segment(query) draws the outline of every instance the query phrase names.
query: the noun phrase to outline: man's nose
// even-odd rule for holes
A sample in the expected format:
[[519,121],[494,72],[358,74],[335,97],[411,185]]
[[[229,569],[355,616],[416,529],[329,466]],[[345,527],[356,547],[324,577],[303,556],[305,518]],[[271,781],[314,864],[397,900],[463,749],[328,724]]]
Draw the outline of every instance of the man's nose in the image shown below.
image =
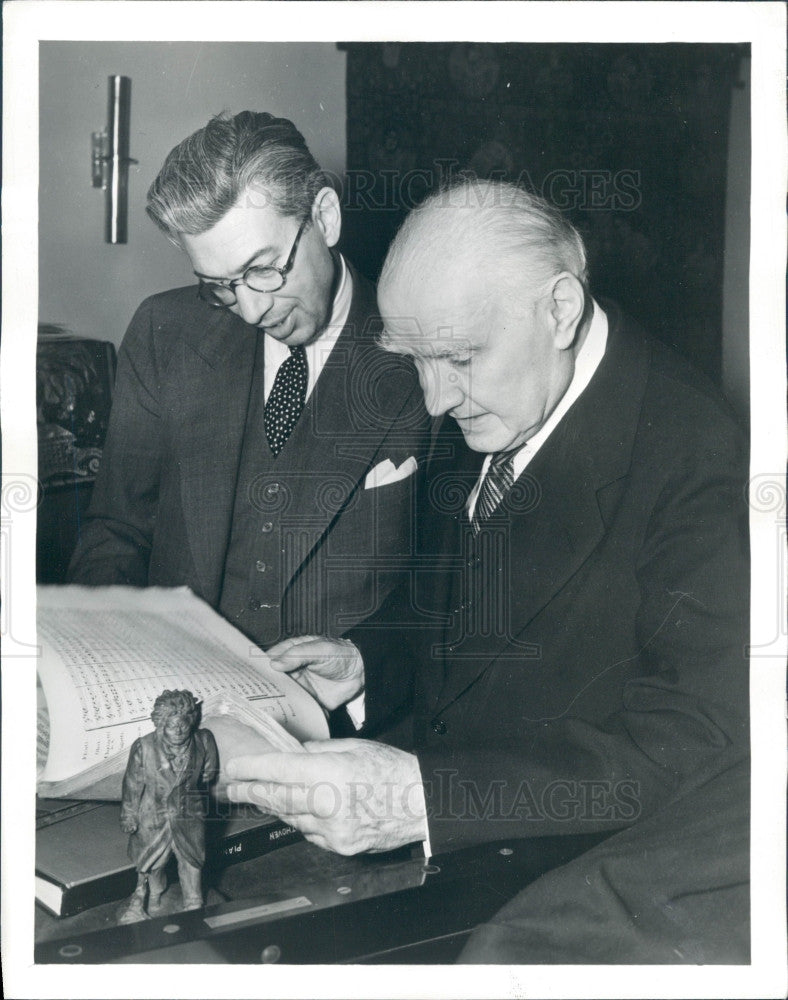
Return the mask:
[[235,288],[236,299],[235,312],[247,323],[254,326],[259,325],[273,306],[274,298],[273,293],[256,291],[243,284],[239,284]]
[[430,416],[439,416],[458,405],[464,398],[457,373],[440,362],[427,360],[420,364],[418,369],[419,379],[425,400],[425,406]]

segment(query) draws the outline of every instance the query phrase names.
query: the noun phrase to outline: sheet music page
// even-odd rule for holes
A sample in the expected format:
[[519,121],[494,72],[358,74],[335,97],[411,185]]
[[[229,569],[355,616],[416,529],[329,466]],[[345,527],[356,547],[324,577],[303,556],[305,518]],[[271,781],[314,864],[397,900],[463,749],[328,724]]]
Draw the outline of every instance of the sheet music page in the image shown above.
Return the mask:
[[149,717],[155,698],[166,688],[188,688],[201,701],[229,689],[249,701],[257,709],[270,713],[299,740],[328,737],[325,715],[312,697],[286,675],[271,670],[264,653],[187,589],[109,587],[43,586],[38,588],[37,631],[42,653],[38,667],[50,718],[49,753],[42,780],[58,781],[96,765],[129,748],[135,739],[153,728]]

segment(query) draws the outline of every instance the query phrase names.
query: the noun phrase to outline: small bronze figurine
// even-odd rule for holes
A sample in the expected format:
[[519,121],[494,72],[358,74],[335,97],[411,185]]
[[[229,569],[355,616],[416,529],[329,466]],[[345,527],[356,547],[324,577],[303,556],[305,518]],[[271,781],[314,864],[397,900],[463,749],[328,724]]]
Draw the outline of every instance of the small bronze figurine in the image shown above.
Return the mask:
[[137,887],[120,914],[121,923],[144,919],[161,906],[161,897],[166,887],[165,864],[172,853],[176,855],[184,909],[197,909],[203,905],[201,873],[205,858],[205,826],[207,788],[218,774],[218,752],[211,730],[197,728],[199,706],[191,692],[186,690],[166,690],[156,699],[151,715],[155,731],[136,740],[132,746],[123,781],[120,826],[129,835],[129,855],[138,870]]

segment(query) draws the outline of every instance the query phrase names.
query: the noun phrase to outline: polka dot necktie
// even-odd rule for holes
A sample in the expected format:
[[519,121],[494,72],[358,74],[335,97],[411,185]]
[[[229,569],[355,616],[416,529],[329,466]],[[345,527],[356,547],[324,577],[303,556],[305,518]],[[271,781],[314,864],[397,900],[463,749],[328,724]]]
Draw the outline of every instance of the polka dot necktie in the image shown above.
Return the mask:
[[514,479],[513,460],[517,450],[512,451],[500,452],[493,456],[479,491],[472,519],[472,527],[475,534],[479,533],[482,523],[488,519],[500,503],[503,497],[513,485]]
[[304,407],[308,378],[308,366],[304,347],[299,346],[290,349],[290,354],[279,367],[264,410],[264,425],[266,435],[272,454],[277,457],[295,426]]

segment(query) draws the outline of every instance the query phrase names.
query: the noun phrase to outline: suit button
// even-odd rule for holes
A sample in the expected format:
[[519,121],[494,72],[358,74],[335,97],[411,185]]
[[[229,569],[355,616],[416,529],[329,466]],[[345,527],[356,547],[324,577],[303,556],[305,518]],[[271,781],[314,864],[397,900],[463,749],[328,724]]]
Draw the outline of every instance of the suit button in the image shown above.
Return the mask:
[[257,560],[255,564],[255,570],[261,573],[266,571],[266,563],[261,560]]
[[432,721],[432,728],[434,732],[438,735],[443,735],[447,732],[447,727],[445,723],[441,720],[437,719]]
[[263,523],[261,529],[263,533],[270,533],[273,529],[273,524],[271,521]]
[[267,485],[264,490],[264,494],[267,499],[271,499],[275,497],[278,493],[280,489],[280,484],[275,482]]

